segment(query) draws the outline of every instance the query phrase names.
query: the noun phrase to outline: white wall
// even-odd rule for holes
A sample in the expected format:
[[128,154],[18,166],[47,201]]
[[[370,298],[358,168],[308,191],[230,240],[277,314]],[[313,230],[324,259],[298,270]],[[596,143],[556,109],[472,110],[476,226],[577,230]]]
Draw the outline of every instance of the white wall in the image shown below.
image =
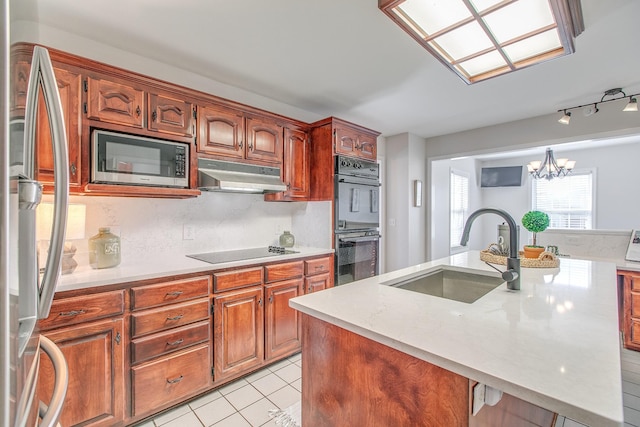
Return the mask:
[[[409,134],[402,134],[386,138],[386,182],[384,182],[386,202],[386,220],[384,237],[386,248],[386,270],[391,271],[426,261],[426,216],[427,208],[425,187],[427,186],[426,173],[426,147],[423,139]],[[415,179],[423,182],[423,202],[421,207],[414,206],[413,183]]]
[[[435,161],[431,163],[431,171],[429,180],[430,206],[428,220],[430,231],[428,259],[437,259],[450,255],[450,169],[469,173],[469,214],[483,206],[476,172],[477,162],[470,158]],[[481,238],[482,234],[480,224],[475,224],[472,228],[469,242],[467,247],[473,249],[484,249]]]
[[[553,150],[556,158],[565,157],[576,161],[576,170],[585,169],[595,169],[595,211],[596,219],[594,229],[625,230],[640,228],[640,197],[636,197],[638,192],[637,184],[640,180],[640,168],[636,165],[640,155],[640,135],[635,138],[635,142],[618,145],[584,149],[563,149]],[[506,209],[520,225],[523,214],[531,209],[531,177],[525,176],[522,187],[482,188],[481,193],[484,206]],[[478,170],[482,167],[526,165],[530,160],[542,160],[544,156],[544,148],[536,155],[529,155],[482,162]],[[485,219],[483,241],[493,242],[496,236],[496,227]],[[523,228],[520,235],[521,243],[525,243],[531,234]]]
[[[625,113],[621,111],[626,100],[600,105],[600,113],[585,118],[582,114],[574,114],[569,126],[557,124],[558,114],[553,114],[426,139],[430,180],[437,181],[433,174],[441,174],[437,161],[469,155],[489,154],[535,147],[540,147],[539,161],[543,159],[545,147],[563,143],[604,139],[614,137],[640,135],[640,115],[633,113]],[[611,170],[606,179],[598,184],[598,193],[601,197],[597,212],[598,218],[597,227],[624,230],[640,227],[640,220],[634,220],[638,207],[635,199],[638,192],[635,186],[639,176],[634,162],[639,158],[637,148],[626,144],[614,158],[609,156],[606,149],[583,150],[566,155],[578,161],[578,168],[590,165]],[[501,188],[483,190],[480,204],[484,207],[503,207],[511,214],[519,225],[523,214],[530,208],[529,195],[516,189]],[[428,232],[431,247],[430,260],[444,253],[441,222],[431,221]],[[482,222],[474,227],[480,226],[484,231],[480,241],[484,244],[497,240],[497,225],[502,222],[500,218],[486,215],[477,220]],[[434,206],[430,214],[432,218],[444,218],[448,213],[443,212],[439,206]],[[428,188],[436,193],[428,195],[430,200],[438,200],[438,187],[432,184]],[[526,241],[528,231],[520,229],[520,242]],[[528,157],[517,160],[524,165],[533,159]],[[620,167],[608,166],[614,162],[619,162]]]

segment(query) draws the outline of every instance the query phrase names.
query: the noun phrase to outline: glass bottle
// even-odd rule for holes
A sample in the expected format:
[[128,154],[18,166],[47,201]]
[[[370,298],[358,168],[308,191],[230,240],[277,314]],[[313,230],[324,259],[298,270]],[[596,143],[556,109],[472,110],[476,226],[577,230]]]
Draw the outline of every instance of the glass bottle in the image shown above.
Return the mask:
[[90,238],[88,243],[89,249],[89,263],[92,268],[98,269],[114,267],[120,264],[121,259],[120,246],[120,237],[111,233],[109,227],[100,227],[98,234]]
[[285,247],[293,247],[295,243],[295,239],[294,235],[291,234],[290,231],[284,231],[282,235],[280,235],[279,240],[279,242],[280,246]]

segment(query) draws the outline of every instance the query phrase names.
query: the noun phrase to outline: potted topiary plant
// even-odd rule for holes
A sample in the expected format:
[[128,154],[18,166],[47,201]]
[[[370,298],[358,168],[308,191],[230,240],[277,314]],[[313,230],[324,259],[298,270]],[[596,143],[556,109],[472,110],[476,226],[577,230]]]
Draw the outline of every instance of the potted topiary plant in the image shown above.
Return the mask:
[[522,224],[527,230],[533,233],[533,245],[524,245],[524,254],[525,258],[538,258],[540,254],[544,251],[544,246],[537,246],[537,233],[542,232],[549,226],[550,221],[549,217],[546,213],[539,211],[528,211],[522,218]]

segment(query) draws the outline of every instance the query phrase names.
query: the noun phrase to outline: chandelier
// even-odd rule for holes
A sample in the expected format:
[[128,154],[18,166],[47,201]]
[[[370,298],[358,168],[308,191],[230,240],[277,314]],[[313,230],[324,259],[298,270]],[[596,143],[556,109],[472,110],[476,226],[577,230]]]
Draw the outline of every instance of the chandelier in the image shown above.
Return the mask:
[[554,178],[561,178],[571,173],[575,165],[575,161],[565,158],[555,159],[551,149],[547,147],[544,161],[533,161],[528,164],[527,167],[529,174],[535,179],[545,179],[550,180]]

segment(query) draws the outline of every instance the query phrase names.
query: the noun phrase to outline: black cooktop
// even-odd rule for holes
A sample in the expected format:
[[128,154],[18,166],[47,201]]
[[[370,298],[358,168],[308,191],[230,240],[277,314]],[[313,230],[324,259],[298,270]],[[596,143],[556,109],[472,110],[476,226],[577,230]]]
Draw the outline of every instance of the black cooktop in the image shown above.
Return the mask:
[[213,264],[245,260],[287,254],[299,253],[293,250],[277,246],[270,246],[263,248],[256,248],[237,250],[215,252],[187,255],[187,256],[195,259]]

